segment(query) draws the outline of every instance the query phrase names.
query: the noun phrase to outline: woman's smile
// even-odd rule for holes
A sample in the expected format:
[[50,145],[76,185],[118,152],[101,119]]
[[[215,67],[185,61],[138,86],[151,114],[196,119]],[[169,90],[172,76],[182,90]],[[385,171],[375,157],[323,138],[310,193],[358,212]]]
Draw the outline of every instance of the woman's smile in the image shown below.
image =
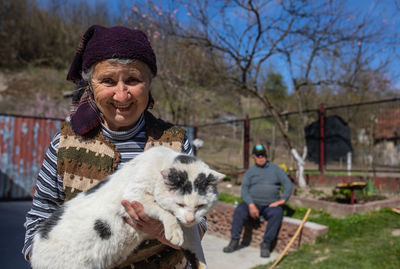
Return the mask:
[[146,108],[149,100],[150,87],[151,83],[151,72],[146,64],[138,60],[128,64],[123,64],[115,62],[106,61],[102,61],[96,64],[92,79],[92,83],[95,101],[99,109],[103,115],[105,125],[110,129],[116,131],[132,128]]
[[130,109],[133,105],[133,103],[124,104],[120,104],[114,103],[112,104],[118,112],[125,112],[130,110]]

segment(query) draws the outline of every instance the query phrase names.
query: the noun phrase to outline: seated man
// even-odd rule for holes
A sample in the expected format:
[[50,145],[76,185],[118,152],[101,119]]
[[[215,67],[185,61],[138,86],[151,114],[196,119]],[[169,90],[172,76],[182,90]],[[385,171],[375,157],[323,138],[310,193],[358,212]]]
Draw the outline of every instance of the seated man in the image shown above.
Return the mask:
[[[279,230],[283,217],[283,209],[281,206],[289,199],[293,186],[292,182],[281,168],[271,163],[267,159],[267,155],[265,147],[260,143],[253,148],[252,156],[256,164],[247,170],[243,177],[242,183],[241,194],[243,202],[237,206],[234,212],[231,233],[231,240],[228,246],[223,249],[223,252],[230,253],[238,249],[242,230],[245,223],[250,217],[256,219],[263,218],[268,221],[261,248],[261,257],[270,257],[270,252],[271,242],[275,239]],[[283,186],[283,195],[280,194],[281,186]]]

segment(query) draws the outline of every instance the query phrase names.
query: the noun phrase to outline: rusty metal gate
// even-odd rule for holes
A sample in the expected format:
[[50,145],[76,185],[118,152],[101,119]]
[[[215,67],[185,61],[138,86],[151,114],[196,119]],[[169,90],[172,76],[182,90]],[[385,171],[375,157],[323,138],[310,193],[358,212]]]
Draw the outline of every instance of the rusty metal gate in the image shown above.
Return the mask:
[[0,200],[15,199],[26,199],[31,197],[31,190],[41,166],[45,153],[52,138],[60,128],[63,121],[62,119],[57,119],[0,114]]

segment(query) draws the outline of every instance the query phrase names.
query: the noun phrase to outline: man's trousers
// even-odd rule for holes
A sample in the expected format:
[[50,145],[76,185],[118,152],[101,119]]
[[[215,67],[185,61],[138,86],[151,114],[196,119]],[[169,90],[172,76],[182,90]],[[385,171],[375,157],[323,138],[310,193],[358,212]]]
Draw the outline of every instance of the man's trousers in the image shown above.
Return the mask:
[[[260,206],[256,205],[259,211],[259,215],[264,217],[268,221],[267,225],[263,240],[267,243],[271,243],[276,237],[282,222],[283,216],[283,208],[280,206],[276,207]],[[248,204],[242,201],[235,209],[233,217],[231,232],[231,238],[239,240],[240,239],[242,230],[246,221],[251,217],[249,211]]]

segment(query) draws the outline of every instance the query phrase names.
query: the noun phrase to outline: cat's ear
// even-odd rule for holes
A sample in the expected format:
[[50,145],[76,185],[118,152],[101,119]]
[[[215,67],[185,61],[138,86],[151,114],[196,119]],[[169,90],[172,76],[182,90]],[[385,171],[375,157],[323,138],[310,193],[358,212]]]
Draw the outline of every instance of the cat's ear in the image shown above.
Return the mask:
[[208,177],[209,183],[210,185],[215,186],[224,178],[226,177],[226,175],[218,172],[214,170],[211,170],[211,171]]

